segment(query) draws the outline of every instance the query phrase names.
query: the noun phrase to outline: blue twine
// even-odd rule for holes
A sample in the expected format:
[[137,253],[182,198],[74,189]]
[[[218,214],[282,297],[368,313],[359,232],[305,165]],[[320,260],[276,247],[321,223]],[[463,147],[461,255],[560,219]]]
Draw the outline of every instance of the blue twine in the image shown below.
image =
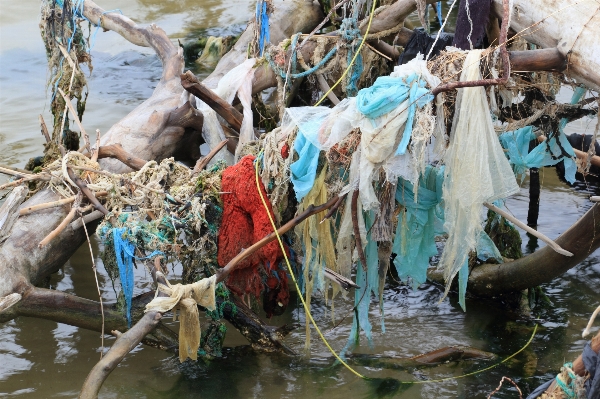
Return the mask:
[[260,56],[263,56],[264,48],[266,43],[270,42],[269,17],[267,11],[267,3],[263,0],[258,0],[256,7],[256,23],[260,26],[259,37],[259,42]]
[[112,230],[113,234],[113,239],[116,258],[119,269],[119,276],[121,283],[122,289],[126,302],[126,316],[128,324],[128,327],[131,327],[131,305],[133,293],[134,280],[133,271],[133,258],[142,260],[151,258],[162,253],[161,251],[156,251],[145,257],[136,257],[134,253],[135,247],[133,243],[128,239],[131,235],[126,227],[121,228],[115,228]]
[[[443,27],[442,10],[442,6],[441,1],[436,3],[436,7],[438,19],[440,26],[441,27]],[[443,29],[441,28],[440,29],[440,34],[443,33]]]
[[91,42],[89,50],[91,52],[95,44],[96,38],[96,36],[98,32],[101,27],[101,19],[103,15],[114,12],[119,12],[122,16],[123,14],[122,10],[118,9],[113,9],[115,10],[104,11],[100,16],[96,25],[96,29],[92,35]]
[[[73,42],[77,29],[77,18],[83,19],[90,22],[83,14],[84,6],[84,0],[76,0],[73,6],[73,13],[71,22],[72,28],[72,34],[67,44],[67,52],[69,53],[71,50]],[[54,90],[52,94],[51,102],[54,100],[58,91],[58,84],[62,76],[62,66],[65,58],[61,56],[59,64],[59,75],[55,82],[54,86]],[[64,4],[63,0],[57,0],[57,4],[58,4],[60,8],[64,8]],[[89,48],[85,50],[89,52]],[[63,139],[64,137],[64,131],[63,133]],[[83,44],[85,47],[85,42]]]
[[[359,45],[361,36],[360,29],[357,28],[358,23],[356,18],[344,18],[340,27],[340,32],[343,39],[349,43],[348,45],[347,62],[349,66]],[[356,58],[356,62],[351,67],[350,74],[346,88],[346,92],[348,96],[356,96],[358,92],[358,81],[363,71],[362,55],[360,53]]]
[[565,363],[563,367],[568,368],[567,372],[569,373],[570,381],[568,385],[557,375],[555,379],[557,384],[562,390],[564,392],[568,399],[577,399],[575,382],[577,377],[572,370],[574,364],[570,363]]
[[[292,71],[289,75],[277,65],[274,62],[269,53],[265,54],[265,57],[269,63],[271,67],[279,76],[285,80],[288,79],[288,76],[293,79],[305,77],[315,72],[322,67],[330,60],[337,51],[337,47],[334,47],[325,55],[326,56],[311,68],[305,71],[299,73],[295,73],[296,67],[296,52],[294,51],[295,47],[295,42],[296,41],[292,40]],[[297,42],[297,36],[295,36],[296,40]]]

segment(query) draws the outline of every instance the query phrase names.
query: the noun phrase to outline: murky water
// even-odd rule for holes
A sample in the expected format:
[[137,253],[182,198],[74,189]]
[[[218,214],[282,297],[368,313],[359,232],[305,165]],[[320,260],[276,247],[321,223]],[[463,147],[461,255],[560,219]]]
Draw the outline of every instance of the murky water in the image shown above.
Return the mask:
[[[107,380],[101,393],[102,398],[125,397],[160,398],[224,397],[232,398],[327,397],[331,398],[376,397],[384,392],[376,384],[362,381],[343,368],[333,367],[329,352],[313,333],[311,359],[259,354],[246,350],[244,339],[230,329],[224,358],[205,364],[181,367],[176,359],[161,351],[140,346],[126,358]],[[385,334],[381,331],[377,306],[372,306],[373,340],[372,347],[363,339],[357,353],[407,357],[448,345],[468,345],[506,357],[520,348],[529,339],[533,323],[523,321],[490,300],[467,299],[468,312],[462,313],[454,296],[438,305],[441,292],[436,286],[426,284],[416,291],[400,286],[388,286],[385,293]],[[424,398],[484,397],[495,388],[502,376],[511,376],[525,393],[555,374],[564,360],[574,359],[584,347],[581,332],[600,298],[600,251],[544,288],[553,304],[536,307],[535,314],[540,320],[540,329],[529,348],[514,359],[492,370],[465,378],[438,383],[403,386],[393,394],[401,398]],[[22,2],[0,0],[0,163],[22,167],[29,157],[41,155],[43,141],[37,121],[40,113],[50,122],[45,84],[47,75],[45,54],[37,26],[39,6],[36,1]],[[99,358],[100,338],[97,333],[45,320],[21,318],[0,326],[0,396],[15,396],[25,398],[76,397],[87,374]],[[149,50],[135,47],[111,32],[98,32],[93,51],[94,74],[89,79],[90,93],[84,124],[88,129],[105,131],[150,94],[160,74],[160,63]],[[193,30],[243,24],[251,15],[254,1],[173,1],[143,0],[124,2],[110,0],[99,3],[106,11],[121,8],[123,13],[140,23],[157,22],[173,39],[184,38]],[[559,182],[552,168],[543,171],[539,230],[552,237],[559,235],[590,207],[589,192],[571,189]],[[51,281],[52,288],[98,300],[87,247],[83,246]],[[457,376],[487,367],[495,361],[478,361],[444,365],[427,369],[404,371],[363,367],[356,368],[368,376],[409,381]],[[528,199],[526,179],[521,193],[508,201],[507,206],[521,221],[526,219]],[[350,330],[351,315],[326,336],[337,351],[344,346]],[[271,320],[272,325],[304,323],[304,313],[292,306],[289,312]],[[314,318],[325,331],[331,327],[330,315],[322,302],[314,300]],[[100,265],[102,297],[108,302],[116,300],[111,283]],[[150,278],[141,271],[137,275],[134,295],[150,289]],[[301,327],[285,341],[300,352],[303,347],[304,335]],[[338,299],[336,306],[338,320],[349,314],[352,305]],[[571,131],[591,133],[592,123],[587,119],[570,127]],[[516,397],[514,390],[506,388],[495,397]]]

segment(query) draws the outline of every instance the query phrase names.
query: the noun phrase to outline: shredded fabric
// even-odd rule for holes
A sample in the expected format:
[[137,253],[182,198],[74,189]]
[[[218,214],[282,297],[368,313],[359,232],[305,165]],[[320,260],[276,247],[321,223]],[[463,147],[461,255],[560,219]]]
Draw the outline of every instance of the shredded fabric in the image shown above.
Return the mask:
[[[302,244],[302,249],[304,254],[303,269],[303,288],[307,304],[311,303],[312,294],[315,289],[324,293],[326,303],[329,285],[324,278],[324,270],[326,266],[339,273],[336,263],[334,244],[332,233],[331,219],[327,219],[320,223],[325,211],[313,217],[308,219],[299,224],[295,230],[299,240]],[[327,174],[327,168],[323,168],[316,180],[313,188],[298,207],[299,214],[312,204],[325,203],[329,197],[325,183],[325,178]],[[306,320],[306,342],[305,349],[310,350],[310,320]],[[339,284],[331,284],[333,289],[332,300],[332,319],[334,316],[333,300],[340,290]]]
[[168,285],[158,284],[157,295],[159,291],[169,295],[169,297],[155,297],[151,302],[147,304],[145,312],[152,311],[156,311],[164,313],[174,308],[173,319],[176,320],[178,310],[180,315],[179,344],[179,358],[181,363],[189,357],[193,360],[197,360],[198,350],[200,343],[201,330],[197,305],[203,306],[210,311],[216,310],[215,293],[216,274],[191,284],[184,285],[180,284],[172,285],[165,279]]
[[118,266],[119,274],[119,278],[121,282],[122,290],[126,303],[126,316],[128,324],[128,327],[131,327],[131,307],[133,292],[134,281],[133,268],[133,258],[140,259],[148,259],[160,254],[160,251],[155,251],[147,257],[138,257],[134,255],[135,247],[131,240],[131,232],[129,232],[127,228],[123,227],[124,228],[114,228],[112,231],[114,245],[114,249]]
[[[449,146],[445,158],[446,165],[443,192],[445,207],[445,219],[444,230],[449,233],[446,245],[438,266],[443,269],[446,283],[445,298],[454,277],[465,264],[471,251],[475,250],[482,227],[481,209],[483,202],[490,202],[507,197],[519,191],[515,177],[494,131],[485,89],[481,87],[458,89],[455,114]],[[482,54],[482,50],[473,50],[468,53],[464,63],[461,81],[469,81],[481,79],[479,62]]]
[[[362,240],[367,264],[363,265],[360,261],[357,262],[356,273],[356,283],[360,288],[355,290],[354,306],[356,310],[353,315],[353,322],[348,341],[340,354],[342,356],[348,351],[356,347],[359,343],[359,334],[362,329],[370,345],[372,345],[372,327],[369,317],[369,309],[373,294],[378,296],[379,288],[378,261],[377,242],[371,239],[370,233],[366,234],[362,237],[363,228],[368,227],[364,232],[369,231],[374,221],[374,211],[364,212],[364,217],[359,218],[363,220],[361,228],[361,237],[354,237]],[[385,327],[382,317],[381,322],[382,331],[385,332]]]
[[133,293],[134,278],[133,275],[133,264],[132,259],[134,255],[134,245],[126,238],[127,228],[115,228],[113,231],[114,248],[119,269],[119,276],[126,303],[126,316],[128,324],[128,327],[131,327],[131,304]]
[[400,278],[404,282],[411,278],[413,290],[426,281],[426,276],[430,258],[438,253],[435,241],[435,237],[442,234],[443,208],[437,206],[442,202],[442,187],[444,175],[444,167],[437,168],[428,166],[425,173],[419,181],[418,195],[416,201],[414,187],[410,182],[400,177],[395,195],[398,203],[405,207],[398,216],[398,222],[392,251],[398,256],[393,260]]
[[[272,230],[269,218],[260,199],[255,182],[254,156],[249,155],[244,157],[236,164],[224,170],[221,185],[223,193],[223,211],[222,220],[218,235],[218,253],[217,258],[219,266],[223,267],[243,250],[268,235]],[[277,241],[273,241],[242,261],[230,275],[227,281],[227,287],[239,295],[252,294],[257,298],[266,289],[276,289],[277,293],[273,299],[277,303],[269,309],[285,309],[289,301],[288,279],[284,269],[279,266],[283,257]],[[261,190],[265,199],[267,196],[264,187],[261,183]],[[269,212],[274,215],[269,202]]]

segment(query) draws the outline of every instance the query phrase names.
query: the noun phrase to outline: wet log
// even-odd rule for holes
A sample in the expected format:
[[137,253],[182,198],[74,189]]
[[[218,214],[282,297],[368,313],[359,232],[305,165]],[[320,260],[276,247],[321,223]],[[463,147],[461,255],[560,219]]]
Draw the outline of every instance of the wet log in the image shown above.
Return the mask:
[[497,357],[495,354],[470,347],[457,345],[442,348],[412,357],[408,358],[404,358],[385,356],[377,356],[366,354],[348,354],[347,359],[349,363],[361,366],[400,370],[404,370],[410,368],[418,368],[438,365],[444,363],[468,360],[491,360]]
[[[559,246],[575,255],[571,257],[561,255],[548,246],[522,258],[513,261],[500,264],[485,264],[474,268],[469,276],[468,285],[468,292],[478,296],[488,297],[510,292],[517,292],[549,282],[561,275],[584,260],[600,246],[600,235],[592,233],[600,230],[600,208],[599,204],[594,204],[577,222],[555,240]],[[438,283],[443,283],[443,272],[430,267],[428,271],[428,279]]]
[[191,71],[188,71],[180,76],[182,85],[185,90],[197,97],[206,103],[232,127],[235,131],[239,133],[242,125],[243,115],[226,101],[222,99],[215,93],[198,80],[196,77]]
[[[66,324],[93,331],[102,332],[102,311],[104,314],[104,326],[106,331],[127,329],[127,321],[122,312],[118,311],[115,306],[106,305],[101,309],[99,302],[83,298],[70,294],[58,291],[29,286],[24,292],[20,301],[13,306],[0,312],[0,323],[8,321],[20,316],[40,318]],[[178,344],[177,335],[167,327],[161,324],[153,333],[145,337],[142,342],[147,345],[173,353],[177,353]],[[154,298],[154,292],[148,292],[132,299],[132,320],[139,319],[143,312],[144,306]]]

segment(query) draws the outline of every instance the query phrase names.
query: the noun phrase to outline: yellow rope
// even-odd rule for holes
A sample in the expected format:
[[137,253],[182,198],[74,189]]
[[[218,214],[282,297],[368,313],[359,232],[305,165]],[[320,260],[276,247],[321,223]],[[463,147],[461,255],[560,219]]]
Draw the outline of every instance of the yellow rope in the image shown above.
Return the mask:
[[[256,187],[277,239],[283,254],[290,275],[298,293],[306,314],[310,321],[313,325],[324,344],[339,362],[355,375],[363,379],[372,379],[361,374],[346,363],[334,350],[330,345],[315,322],[308,306],[302,295],[288,258],[282,241],[265,199],[260,188],[259,173],[259,160],[262,154],[262,150],[255,162],[255,175]],[[486,368],[458,376],[432,380],[404,381],[398,381],[402,384],[414,384],[437,383],[467,377],[487,371],[500,365],[511,359],[523,351],[532,341],[537,331],[538,326],[536,323],[532,335],[524,346],[516,352],[499,362]]]
[[258,162],[258,156],[255,162],[255,176],[257,189],[264,207],[266,211],[282,251],[289,272],[291,276],[304,308],[307,316],[315,328],[317,332],[326,346],[338,361],[339,361],[348,369],[357,376],[364,379],[368,378],[359,373],[342,360],[329,344],[314,320],[307,304],[302,295],[296,279],[287,256],[286,251],[280,236],[277,231],[277,228],[272,217],[265,199],[260,188]]
[[353,65],[361,50],[365,42],[369,32],[374,14],[375,8],[377,1],[373,0],[373,2],[366,31],[363,37],[358,49],[355,53],[351,61],[342,75],[337,81],[321,98],[314,106],[318,106],[333,90],[344,78],[347,74]]

